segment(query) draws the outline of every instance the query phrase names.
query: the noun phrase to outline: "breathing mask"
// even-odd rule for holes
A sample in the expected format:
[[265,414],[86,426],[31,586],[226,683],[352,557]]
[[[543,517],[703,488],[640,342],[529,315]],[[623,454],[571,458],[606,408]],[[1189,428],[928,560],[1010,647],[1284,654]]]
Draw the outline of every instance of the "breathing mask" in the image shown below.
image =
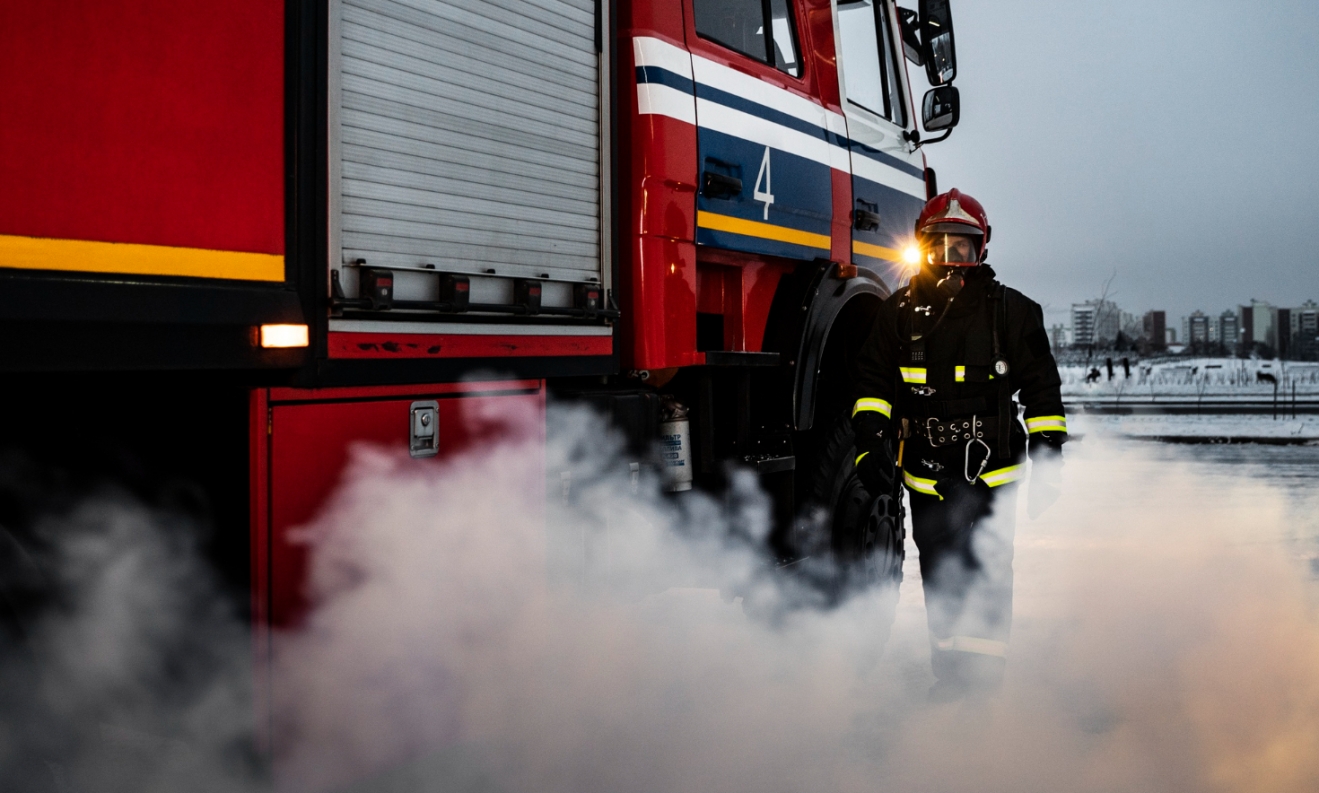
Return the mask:
[[923,235],[922,246],[925,252],[926,263],[932,265],[943,265],[951,268],[976,266],[980,259],[981,239],[978,235],[947,233],[928,233]]

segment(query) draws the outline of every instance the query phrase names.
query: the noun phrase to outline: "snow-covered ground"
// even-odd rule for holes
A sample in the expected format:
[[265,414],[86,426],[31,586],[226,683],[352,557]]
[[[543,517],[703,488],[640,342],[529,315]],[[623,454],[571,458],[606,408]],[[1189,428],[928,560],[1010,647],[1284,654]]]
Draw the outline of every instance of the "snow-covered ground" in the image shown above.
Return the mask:
[[[1064,396],[1097,400],[1133,399],[1146,401],[1160,397],[1272,400],[1275,392],[1274,384],[1260,378],[1268,375],[1276,380],[1279,399],[1285,396],[1290,399],[1294,391],[1298,398],[1319,396],[1319,362],[1247,360],[1232,358],[1164,358],[1145,360],[1130,358],[1130,377],[1126,377],[1120,356],[1114,359],[1114,377],[1109,381],[1104,357],[1095,356],[1090,365],[1065,365],[1060,367]],[[1086,381],[1092,369],[1099,372],[1098,380]]]

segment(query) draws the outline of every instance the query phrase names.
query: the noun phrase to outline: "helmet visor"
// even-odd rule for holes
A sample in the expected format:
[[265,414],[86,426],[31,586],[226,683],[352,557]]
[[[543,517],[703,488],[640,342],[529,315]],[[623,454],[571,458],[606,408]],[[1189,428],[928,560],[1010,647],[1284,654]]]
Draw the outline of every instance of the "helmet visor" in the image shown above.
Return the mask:
[[934,233],[923,235],[923,245],[926,263],[934,265],[951,265],[972,266],[978,263],[980,246],[980,237],[975,235],[946,233]]

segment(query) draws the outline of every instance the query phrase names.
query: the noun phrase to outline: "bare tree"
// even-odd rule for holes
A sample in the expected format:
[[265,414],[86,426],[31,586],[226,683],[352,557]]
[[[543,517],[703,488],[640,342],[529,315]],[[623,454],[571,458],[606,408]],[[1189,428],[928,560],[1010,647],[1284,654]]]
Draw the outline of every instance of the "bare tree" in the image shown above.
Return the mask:
[[[1121,330],[1120,313],[1118,308],[1111,298],[1115,296],[1117,292],[1112,291],[1112,285],[1118,274],[1116,266],[1110,276],[1102,282],[1100,295],[1095,304],[1095,340],[1097,344],[1113,344]],[[1105,331],[1111,331],[1110,335],[1105,335]]]

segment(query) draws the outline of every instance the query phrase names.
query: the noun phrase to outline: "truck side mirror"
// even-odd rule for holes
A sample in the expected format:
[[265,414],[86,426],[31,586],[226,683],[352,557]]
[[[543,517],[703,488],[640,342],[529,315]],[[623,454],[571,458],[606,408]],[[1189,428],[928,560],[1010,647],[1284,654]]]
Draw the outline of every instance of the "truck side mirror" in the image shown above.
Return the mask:
[[929,89],[924,96],[922,106],[922,118],[924,128],[928,131],[950,130],[958,124],[960,119],[960,104],[958,88],[949,85]]
[[931,85],[940,86],[946,85],[954,80],[956,75],[956,61],[953,25],[949,0],[919,0],[919,12],[924,61],[928,80]]

